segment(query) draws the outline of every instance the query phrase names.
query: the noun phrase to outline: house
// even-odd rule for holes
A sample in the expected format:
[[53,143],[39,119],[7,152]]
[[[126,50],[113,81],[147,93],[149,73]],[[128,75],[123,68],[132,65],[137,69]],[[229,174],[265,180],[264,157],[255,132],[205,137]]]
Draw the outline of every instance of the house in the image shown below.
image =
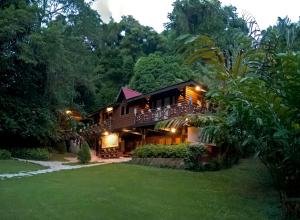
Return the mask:
[[165,87],[146,94],[142,94],[129,88],[122,87],[114,103],[103,108],[89,116],[97,126],[99,131],[98,146],[98,151],[101,157],[108,157],[121,154],[125,155],[129,154],[136,147],[143,144],[176,144],[196,141],[199,135],[197,129],[184,127],[179,129],[172,128],[168,130],[154,130],[156,122],[187,114],[198,113],[205,112],[208,106],[204,99],[204,95],[207,89],[206,86],[194,81],[188,81]]

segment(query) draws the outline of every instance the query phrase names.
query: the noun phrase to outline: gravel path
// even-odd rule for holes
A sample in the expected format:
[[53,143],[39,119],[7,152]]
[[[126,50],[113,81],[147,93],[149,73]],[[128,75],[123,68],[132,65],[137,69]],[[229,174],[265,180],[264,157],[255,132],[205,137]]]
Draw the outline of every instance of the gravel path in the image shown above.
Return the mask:
[[82,168],[108,164],[114,163],[118,163],[127,162],[131,160],[131,158],[119,158],[115,159],[102,159],[98,161],[98,163],[89,164],[85,165],[67,165],[66,162],[52,161],[40,161],[28,160],[18,159],[16,160],[28,162],[45,166],[45,169],[33,171],[22,172],[10,174],[0,174],[0,180],[9,178],[31,176],[40,174],[49,173],[62,170],[70,170]]

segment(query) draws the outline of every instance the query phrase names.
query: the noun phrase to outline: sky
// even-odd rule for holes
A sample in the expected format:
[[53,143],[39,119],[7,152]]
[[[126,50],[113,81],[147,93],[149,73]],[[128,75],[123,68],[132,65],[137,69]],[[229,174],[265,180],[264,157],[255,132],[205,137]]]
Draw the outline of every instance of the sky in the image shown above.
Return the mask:
[[[131,15],[143,25],[152,26],[156,31],[161,32],[163,29],[163,24],[169,21],[168,20],[167,16],[172,10],[172,4],[174,0],[95,0],[95,1],[92,7],[99,12],[103,21],[107,22],[111,16],[117,21],[119,21],[122,15]],[[283,17],[288,16],[293,21],[298,21],[300,14],[300,0],[220,0],[224,6],[230,4],[236,6],[240,15],[247,13],[252,15],[258,23],[261,29],[265,29],[270,25],[275,25],[278,16]]]

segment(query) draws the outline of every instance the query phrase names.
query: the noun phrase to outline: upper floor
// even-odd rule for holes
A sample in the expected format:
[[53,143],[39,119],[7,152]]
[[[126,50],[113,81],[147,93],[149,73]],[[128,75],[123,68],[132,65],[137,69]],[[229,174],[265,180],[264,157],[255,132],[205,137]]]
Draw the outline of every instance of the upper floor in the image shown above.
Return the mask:
[[198,113],[206,111],[208,109],[208,105],[205,100],[204,97],[207,87],[194,81],[187,81],[163,88],[146,94],[142,94],[128,88],[122,88],[120,91],[114,104],[106,106],[90,116],[99,126],[105,130],[111,131],[115,130],[152,125],[159,121],[183,115],[189,113]]

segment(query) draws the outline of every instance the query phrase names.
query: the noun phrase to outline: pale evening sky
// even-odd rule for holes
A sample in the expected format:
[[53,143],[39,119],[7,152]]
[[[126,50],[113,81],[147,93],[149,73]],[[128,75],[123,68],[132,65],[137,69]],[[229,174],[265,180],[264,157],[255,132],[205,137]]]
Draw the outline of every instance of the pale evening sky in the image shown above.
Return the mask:
[[[163,29],[163,24],[168,22],[167,14],[172,11],[172,4],[175,0],[95,0],[93,7],[95,9],[100,13],[103,20],[107,21],[111,15],[116,21],[119,21],[122,15],[133,15],[141,24],[153,27],[156,31],[161,32]],[[298,21],[300,14],[300,0],[229,0],[221,0],[222,3],[226,5],[231,4],[237,7],[239,13],[242,14],[245,10],[253,15],[258,23],[261,29],[264,29],[271,25],[275,24],[278,16],[283,17],[288,16],[293,21]]]

